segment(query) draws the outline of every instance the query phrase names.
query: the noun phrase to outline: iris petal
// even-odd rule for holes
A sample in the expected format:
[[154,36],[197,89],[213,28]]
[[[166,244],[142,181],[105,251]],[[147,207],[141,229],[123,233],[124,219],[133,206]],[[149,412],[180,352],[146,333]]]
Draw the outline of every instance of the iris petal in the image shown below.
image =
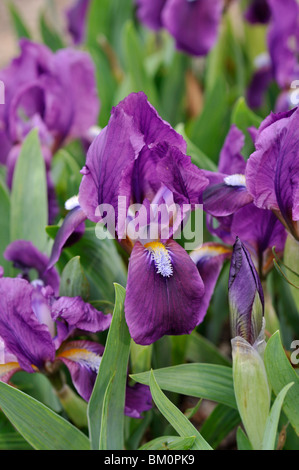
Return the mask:
[[178,335],[189,334],[203,319],[201,312],[201,304],[204,291],[204,286],[195,264],[185,250],[173,240],[169,240],[165,245],[169,258],[173,271],[171,275],[167,276],[157,272],[157,266],[150,250],[145,247],[139,242],[135,244],[129,261],[127,291],[125,302],[125,311],[127,323],[132,337],[136,343],[145,345],[150,344],[165,335]]

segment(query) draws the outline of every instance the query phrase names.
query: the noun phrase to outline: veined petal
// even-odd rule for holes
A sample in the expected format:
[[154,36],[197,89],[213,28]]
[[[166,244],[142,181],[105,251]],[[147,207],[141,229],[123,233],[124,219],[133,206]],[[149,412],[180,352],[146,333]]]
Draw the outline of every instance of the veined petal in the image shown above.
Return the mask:
[[101,312],[97,310],[91,305],[83,301],[81,297],[77,296],[72,298],[63,296],[54,301],[51,307],[52,319],[57,320],[57,338],[55,342],[58,345],[75,330],[80,330],[94,333],[104,331],[109,328],[112,316],[109,314],[105,315]]
[[212,185],[205,189],[203,193],[203,200],[204,210],[208,213],[216,217],[220,217],[229,216],[242,207],[252,202],[252,197],[246,187],[244,175],[227,175],[223,183]]
[[90,397],[96,378],[99,368],[104,348],[101,344],[89,341],[81,341],[79,340],[66,343],[58,352],[56,359],[62,361],[69,369],[73,383],[78,392],[84,400],[88,401]]
[[176,335],[189,334],[203,319],[201,312],[201,304],[204,291],[204,286],[195,264],[185,250],[173,240],[169,240],[164,246],[158,242],[145,248],[139,241],[135,244],[129,261],[127,290],[125,302],[125,314],[130,333],[136,343],[145,345],[150,344],[165,335]]

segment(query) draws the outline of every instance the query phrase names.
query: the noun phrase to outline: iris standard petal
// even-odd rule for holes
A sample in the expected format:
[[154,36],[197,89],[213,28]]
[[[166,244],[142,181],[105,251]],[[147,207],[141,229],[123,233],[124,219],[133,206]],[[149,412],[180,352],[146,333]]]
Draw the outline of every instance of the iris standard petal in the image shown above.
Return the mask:
[[190,333],[203,319],[201,312],[201,304],[204,291],[204,286],[195,264],[185,250],[173,240],[169,240],[165,245],[158,242],[150,243],[148,247],[144,247],[140,242],[136,242],[131,255],[129,263],[127,289],[125,303],[125,314],[130,333],[136,343],[144,345],[153,343],[164,335],[180,335]]
[[95,333],[107,330],[110,325],[112,317],[110,313],[106,315],[96,309],[90,304],[83,301],[81,297],[65,297],[63,296],[54,301],[51,306],[52,319],[57,321],[57,337],[56,345],[61,343],[62,341],[76,330],[81,330],[87,332]]

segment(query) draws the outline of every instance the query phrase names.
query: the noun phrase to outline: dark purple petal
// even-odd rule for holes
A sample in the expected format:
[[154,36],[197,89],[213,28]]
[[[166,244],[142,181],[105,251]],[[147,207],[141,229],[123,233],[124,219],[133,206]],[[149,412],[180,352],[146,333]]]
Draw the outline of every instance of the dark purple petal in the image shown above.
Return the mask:
[[58,352],[57,359],[63,362],[68,368],[74,385],[80,395],[84,400],[88,401],[92,392],[100,364],[102,355],[104,351],[104,348],[101,344],[89,341],[83,341],[79,340],[66,343]]
[[255,204],[260,208],[268,209],[276,211],[280,213],[282,218],[290,231],[293,231],[293,221],[299,220],[298,205],[299,165],[298,152],[299,139],[298,128],[299,111],[296,109],[286,113],[272,114],[261,124],[256,141],[256,150],[250,157],[247,164],[246,173],[246,183],[249,191],[252,195]]
[[85,27],[87,14],[90,3],[90,0],[75,0],[74,4],[66,11],[67,24],[67,28],[69,32],[73,39],[74,44],[80,44],[84,41],[85,37]]
[[76,230],[86,219],[86,215],[79,205],[77,206],[69,212],[66,216],[61,226],[58,231],[54,241],[50,258],[47,269],[50,270],[59,259],[62,251],[70,237],[73,235]]
[[[101,218],[96,212],[97,207],[102,204],[110,204],[114,208],[117,221],[118,217],[118,196],[124,196],[129,198],[134,191],[126,182],[128,178],[135,186],[135,193],[139,199],[136,189],[141,180],[137,178],[139,174],[137,159],[141,156],[143,149],[152,148],[157,144],[164,142],[168,145],[178,147],[183,153],[186,149],[186,142],[167,122],[163,121],[156,111],[148,101],[146,95],[142,92],[132,93],[117,105],[112,111],[109,123],[93,141],[87,155],[86,166],[83,170],[83,176],[79,192],[79,203],[89,219],[97,223]],[[132,201],[127,199],[126,204],[126,210]],[[147,186],[144,180],[142,186],[143,191]],[[140,166],[144,166],[141,161]]]
[[162,27],[161,14],[165,4],[166,4],[167,0],[153,0],[149,2],[148,0],[136,0],[137,10],[137,15],[139,20],[145,25],[149,28],[154,30],[158,30]]
[[205,290],[201,305],[201,314],[205,315],[209,306],[219,275],[225,261],[231,257],[232,252],[231,248],[218,243],[209,242],[203,244],[200,248],[190,253],[190,256],[196,265],[204,284]]
[[202,196],[203,190],[208,186],[209,181],[202,170],[201,170],[195,165],[191,163],[191,158],[182,153],[180,150],[175,147],[170,147],[157,164],[157,174],[160,180],[173,194],[174,198],[174,202],[180,205],[187,204],[193,205],[202,203]]
[[50,285],[56,294],[58,295],[60,279],[57,270],[53,267],[47,270],[47,266],[49,261],[49,258],[38,250],[30,241],[22,240],[16,240],[7,246],[6,250],[4,252],[5,259],[12,262],[16,268],[20,269],[26,273],[31,269],[35,269],[37,271],[39,278],[43,281],[45,285]]
[[262,328],[262,321],[264,306],[264,299],[262,286],[258,275],[249,253],[238,237],[233,248],[229,278],[229,289],[228,291],[231,316],[231,321],[232,337],[240,336],[253,345]]
[[130,333],[136,343],[144,345],[153,343],[164,335],[176,335],[189,334],[203,319],[201,312],[201,304],[204,291],[204,286],[195,264],[185,250],[173,240],[169,240],[165,246],[161,244],[152,244],[147,248],[137,241],[134,247],[129,262],[127,289],[125,303],[125,314]]
[[162,19],[163,25],[175,39],[177,49],[181,50],[193,55],[200,56],[206,55],[214,45],[217,39],[223,10],[223,0],[198,0],[192,1],[172,0],[168,0],[162,12]]
[[269,249],[272,253],[272,247],[276,247],[276,252],[282,252],[285,244],[287,233],[284,227],[274,214],[271,211],[257,208],[254,204],[250,204],[236,212],[233,216],[231,227],[231,233],[234,238],[239,237],[251,254],[255,254],[257,259],[262,258],[265,251]]
[[76,330],[81,330],[87,332],[95,333],[106,330],[109,328],[111,321],[111,314],[104,315],[103,313],[97,310],[91,305],[83,301],[81,297],[66,297],[62,296],[53,302],[51,308],[52,319],[57,321],[57,329],[58,343],[61,343],[66,337],[70,335]]
[[250,108],[254,109],[259,108],[262,106],[264,99],[264,95],[273,79],[272,67],[270,65],[261,68],[256,71],[253,76],[248,88],[247,93],[247,101]]
[[219,160],[218,169],[219,172],[227,175],[238,174],[244,174],[245,172],[246,163],[241,153],[245,143],[245,136],[242,131],[239,130],[235,124],[231,125],[231,126],[221,151]]
[[268,0],[251,0],[251,3],[249,7],[245,13],[245,17],[247,21],[253,24],[259,23],[263,24],[267,24],[269,21],[271,17],[271,12],[268,4]]
[[216,217],[220,217],[229,216],[242,207],[252,202],[252,196],[248,191],[245,182],[244,175],[229,175],[227,182],[225,182],[209,186],[203,193],[203,205],[204,209],[207,213]]
[[52,361],[55,356],[55,350],[53,342],[47,326],[39,322],[34,313],[32,307],[31,299],[34,288],[26,280],[15,278],[0,278],[0,334],[8,350],[17,357],[19,363],[22,369],[28,372],[33,372],[33,365],[41,369],[46,361]]
[[152,398],[150,390],[148,386],[138,383],[137,383],[132,386],[127,385],[126,390],[125,404],[125,408],[124,413],[128,416],[134,418],[142,418],[142,413],[152,408]]

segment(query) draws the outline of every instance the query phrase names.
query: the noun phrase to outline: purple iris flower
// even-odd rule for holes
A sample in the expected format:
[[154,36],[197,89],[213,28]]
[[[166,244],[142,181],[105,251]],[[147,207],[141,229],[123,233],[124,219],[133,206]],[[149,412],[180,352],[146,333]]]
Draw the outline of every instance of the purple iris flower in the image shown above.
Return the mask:
[[[287,235],[284,227],[272,211],[267,210],[267,208],[260,208],[254,204],[252,195],[249,192],[246,176],[246,163],[241,153],[244,143],[244,134],[233,124],[226,139],[220,155],[219,168],[222,171],[214,174],[207,173],[210,180],[210,186],[204,191],[204,208],[207,213],[207,227],[211,234],[219,238],[225,245],[232,246],[238,236],[251,255],[260,276],[264,278],[273,266],[272,248],[274,245],[279,256],[283,251]],[[237,187],[235,189],[235,200],[224,197],[226,188],[223,188],[223,183],[218,183],[217,181],[223,179],[223,176],[232,174],[229,178],[244,180],[244,188],[241,190],[249,194],[248,201],[240,193],[240,189]],[[205,253],[210,251],[210,262],[216,263],[217,260],[219,261],[218,270],[223,260],[218,255],[223,254],[224,247],[218,247],[218,244],[206,244],[194,256],[200,262],[201,256],[205,256],[206,266],[208,266],[208,259]],[[214,261],[213,253],[218,254]],[[254,137],[258,131],[251,132]],[[233,192],[228,194],[234,199]],[[217,278],[217,271],[215,271],[215,278]],[[227,181],[227,176],[224,176],[224,179]],[[238,197],[241,204],[238,204]]]
[[[44,45],[23,38],[20,42],[20,55],[1,71],[0,78],[5,83],[5,104],[0,115],[1,125],[1,149],[0,162],[6,162],[8,154],[6,150],[23,141],[24,138],[33,127],[38,127],[42,144],[49,148],[53,154],[62,145],[72,139],[85,136],[91,126],[96,124],[99,111],[99,101],[97,95],[94,64],[87,53],[69,48],[62,49],[54,53]],[[2,146],[2,138],[6,145]]]
[[272,81],[276,82],[280,89],[280,92],[275,105],[275,112],[286,111],[295,106],[296,102],[292,99],[294,91],[293,84],[298,78],[299,69],[298,54],[299,28],[299,6],[296,0],[288,0],[284,3],[279,0],[267,0],[268,8],[270,14],[267,34],[268,58],[268,63],[258,68],[251,81],[248,92],[248,103],[253,108],[258,108],[262,103],[263,95]]
[[203,199],[204,209],[207,213],[216,217],[222,217],[231,215],[240,208],[252,202],[252,197],[248,191],[245,178],[245,171],[246,163],[241,153],[245,140],[244,134],[234,125],[232,125],[224,143],[219,159],[218,172],[204,171],[209,180],[209,184],[203,193]]
[[93,333],[106,330],[110,325],[111,315],[106,316],[85,302],[79,297],[70,298],[64,297],[57,298],[50,286],[43,286],[37,282],[31,283],[24,279],[2,277],[0,281],[0,335],[2,347],[2,359],[0,367],[0,379],[7,382],[14,373],[20,369],[30,373],[39,371],[51,376],[62,362],[68,367],[74,384],[78,392],[85,400],[89,399],[104,348],[99,344],[85,340],[70,339],[78,331]]
[[249,191],[253,198],[254,204],[259,208],[271,210],[278,218],[295,238],[299,239],[299,160],[298,156],[299,136],[298,131],[299,109],[295,108],[289,112],[277,113],[271,113],[262,123],[259,129],[255,143],[256,150],[249,158],[246,168],[246,183]]
[[156,0],[149,2],[146,0],[136,0],[137,6],[137,15],[140,21],[151,29],[156,30],[164,28],[168,31],[175,40],[176,48],[191,55],[200,56],[206,55],[214,45],[217,39],[223,11],[224,2],[221,0]]
[[264,296],[262,286],[258,275],[249,253],[238,237],[234,244],[229,276],[229,287],[228,291],[231,319],[232,338],[239,337],[244,338],[249,344],[253,345],[258,338],[263,326],[264,304]]
[[53,155],[61,146],[66,144],[73,139],[85,137],[90,127],[96,124],[99,111],[94,65],[90,57],[87,53],[69,48],[60,50],[54,53],[42,44],[35,43],[24,38],[20,42],[20,55],[0,72],[0,78],[5,84],[5,105],[0,107],[0,163],[7,166],[7,185],[11,187],[13,172],[24,138],[34,128],[38,128],[41,145],[41,150],[45,160],[48,186],[49,212],[49,218],[50,224],[57,211],[55,193],[50,174],[50,168]]
[[67,28],[73,40],[74,44],[78,45],[83,43],[85,38],[85,34],[86,18],[88,10],[90,4],[90,0],[75,0],[74,4],[66,11],[67,24]]
[[[135,342],[143,345],[150,344],[165,335],[189,334],[202,320],[205,314],[203,307],[204,284],[193,261],[184,249],[173,238],[174,233],[186,216],[184,206],[191,208],[201,203],[201,195],[208,182],[201,170],[191,163],[191,159],[186,154],[186,142],[167,122],[163,121],[148,101],[143,92],[131,94],[113,109],[108,124],[95,139],[89,149],[79,192],[79,205],[71,211],[59,231],[53,247],[49,267],[53,266],[58,259],[63,245],[75,228],[87,218],[94,222],[106,222],[110,232],[130,254],[125,304],[125,314],[130,333]],[[168,221],[168,232],[166,237],[159,215],[154,213],[159,204],[167,208],[175,207],[177,211]],[[114,210],[112,220],[104,214],[105,208]],[[138,205],[137,214],[132,215],[131,207]],[[159,227],[154,235],[150,230]],[[104,212],[99,211],[100,206],[104,206]],[[138,224],[139,231],[134,231]]]
[[[28,241],[19,240],[10,244],[5,251],[5,258],[12,261],[14,266],[22,270],[22,274],[16,278],[9,278],[0,276],[0,380],[8,382],[17,371],[23,370],[29,373],[40,372],[48,376],[50,380],[54,377],[62,364],[68,368],[74,385],[77,391],[84,400],[88,401],[92,392],[105,346],[87,339],[77,339],[78,336],[85,336],[107,330],[111,322],[111,314],[105,315],[84,301],[78,296],[74,297],[58,296],[59,284],[59,276],[54,267],[46,271],[49,259]],[[131,386],[127,384],[126,391],[125,414],[135,418],[141,418],[141,413],[151,408],[152,404],[149,387],[143,386]],[[38,279],[30,281],[29,272],[32,268],[38,272]]]

